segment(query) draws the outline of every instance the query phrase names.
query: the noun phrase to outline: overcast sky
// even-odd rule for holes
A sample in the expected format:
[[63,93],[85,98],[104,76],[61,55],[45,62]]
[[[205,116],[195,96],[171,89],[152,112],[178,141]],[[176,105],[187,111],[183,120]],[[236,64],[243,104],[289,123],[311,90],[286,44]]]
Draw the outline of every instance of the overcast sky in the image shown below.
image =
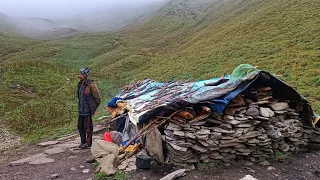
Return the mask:
[[149,4],[161,1],[166,1],[164,0],[0,0],[0,12],[7,14],[11,16],[20,17],[43,17],[50,18],[71,16],[92,11],[99,8],[100,9],[104,8],[109,9],[114,9],[127,7],[131,7],[145,5],[149,5]]

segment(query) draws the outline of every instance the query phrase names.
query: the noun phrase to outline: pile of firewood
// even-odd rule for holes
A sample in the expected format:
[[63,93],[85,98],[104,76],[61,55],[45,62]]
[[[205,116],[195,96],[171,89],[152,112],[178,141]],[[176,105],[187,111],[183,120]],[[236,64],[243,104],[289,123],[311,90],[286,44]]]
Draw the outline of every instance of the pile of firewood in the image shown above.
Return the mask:
[[213,112],[190,119],[182,117],[175,117],[164,126],[163,137],[167,148],[166,152],[170,163],[177,165],[185,165],[200,162],[210,162],[219,160],[226,161],[232,160],[238,158],[246,158],[254,162],[256,158],[265,157],[269,157],[278,151],[286,152],[289,151],[295,151],[306,146],[314,130],[303,126],[301,115],[296,110],[289,107],[290,102],[285,100],[274,99],[272,89],[268,87],[261,87],[247,90],[233,100],[224,111],[223,115],[219,115]]

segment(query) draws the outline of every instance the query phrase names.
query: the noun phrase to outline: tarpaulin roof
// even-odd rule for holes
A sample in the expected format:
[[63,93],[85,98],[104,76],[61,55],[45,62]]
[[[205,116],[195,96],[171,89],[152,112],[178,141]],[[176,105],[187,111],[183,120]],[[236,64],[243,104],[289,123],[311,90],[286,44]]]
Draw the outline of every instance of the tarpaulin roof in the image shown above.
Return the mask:
[[271,87],[275,92],[274,96],[276,98],[288,100],[297,100],[305,103],[304,111],[306,115],[305,120],[310,126],[312,113],[311,107],[305,98],[300,95],[297,91],[279,79],[267,72],[259,70],[252,66],[247,64],[242,64],[236,68],[230,76],[223,76],[220,78],[216,78],[194,82],[171,81],[164,83],[157,82],[150,79],[146,79],[140,82],[125,87],[114,99],[126,99],[129,109],[128,115],[133,123],[144,123],[154,116],[165,110],[176,110],[179,108],[192,104],[205,103],[214,111],[221,114],[230,101],[252,84],[267,86]]

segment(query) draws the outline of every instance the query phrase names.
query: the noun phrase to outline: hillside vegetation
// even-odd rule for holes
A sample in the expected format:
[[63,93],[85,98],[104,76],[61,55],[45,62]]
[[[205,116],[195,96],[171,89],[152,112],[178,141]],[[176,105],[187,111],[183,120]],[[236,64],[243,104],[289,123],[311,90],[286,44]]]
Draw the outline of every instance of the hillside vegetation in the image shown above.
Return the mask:
[[[195,80],[216,77],[226,72],[230,73],[237,66],[242,63],[248,63],[275,74],[295,88],[312,102],[315,109],[320,113],[320,108],[318,88],[320,84],[320,17],[320,3],[316,0],[203,0],[196,1],[187,0],[173,0],[160,9],[151,19],[143,24],[138,24],[118,33],[83,34],[64,39],[44,42],[0,34],[1,81],[0,94],[0,113],[6,113],[4,120],[14,130],[22,135],[29,141],[62,133],[66,133],[74,129],[77,117],[75,87],[77,80],[77,69],[88,65],[93,71],[92,77],[96,80],[103,96],[103,104],[125,84],[131,81],[146,78],[151,78],[161,81],[172,79],[191,79]],[[99,115],[106,113],[100,106]],[[67,76],[71,80],[69,84],[66,80]]]

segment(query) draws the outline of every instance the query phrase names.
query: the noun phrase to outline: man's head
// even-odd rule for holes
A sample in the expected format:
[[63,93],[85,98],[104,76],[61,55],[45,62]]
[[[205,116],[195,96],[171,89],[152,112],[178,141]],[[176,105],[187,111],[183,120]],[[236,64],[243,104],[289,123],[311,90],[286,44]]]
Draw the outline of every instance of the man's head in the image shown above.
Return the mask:
[[81,68],[79,71],[79,76],[78,77],[82,80],[87,79],[88,75],[89,75],[90,69],[88,68]]

